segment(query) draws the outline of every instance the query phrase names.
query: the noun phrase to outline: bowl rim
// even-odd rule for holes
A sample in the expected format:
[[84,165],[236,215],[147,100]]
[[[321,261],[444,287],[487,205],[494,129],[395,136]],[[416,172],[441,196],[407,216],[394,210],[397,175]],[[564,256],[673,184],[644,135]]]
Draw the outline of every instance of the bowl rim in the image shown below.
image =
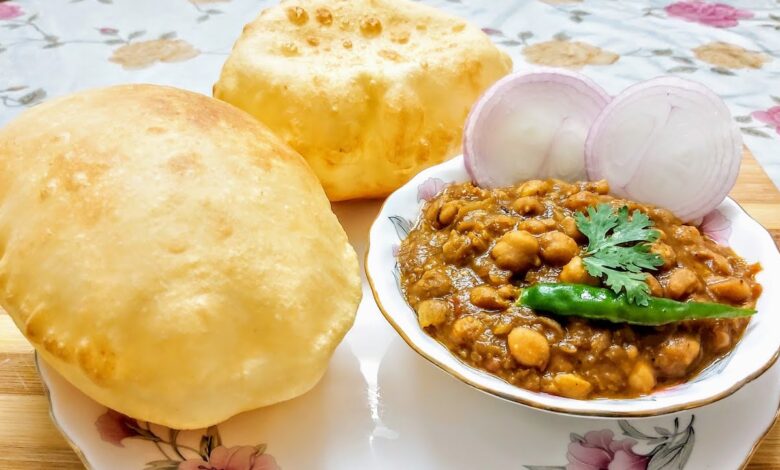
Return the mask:
[[[596,409],[592,410],[584,409],[573,410],[568,407],[544,404],[533,399],[504,393],[487,387],[471,379],[454,368],[448,366],[426,352],[410,338],[383,305],[375,282],[371,275],[369,259],[370,258],[374,229],[381,218],[389,201],[398,193],[405,190],[416,181],[419,176],[426,172],[430,178],[437,177],[430,170],[462,158],[461,154],[450,159],[423,170],[393,192],[385,199],[370,226],[366,249],[363,261],[364,271],[376,305],[386,320],[411,349],[438,368],[462,382],[482,392],[504,400],[548,412],[575,416],[609,418],[632,418],[653,417],[690,410],[714,403],[733,394],[762,375],[775,364],[780,356],[780,342],[768,361],[741,380],[726,389],[708,397],[675,405],[669,405],[651,409],[635,411],[615,411]],[[772,240],[776,252],[780,257],[780,248],[766,229],[735,200],[728,196],[724,200],[731,201]],[[480,372],[485,372],[463,361],[448,350],[447,352],[455,358],[461,366]],[[525,390],[536,396],[541,393],[527,390],[512,384],[499,377],[489,374],[517,389]],[[615,399],[615,400],[631,402],[631,398]]]

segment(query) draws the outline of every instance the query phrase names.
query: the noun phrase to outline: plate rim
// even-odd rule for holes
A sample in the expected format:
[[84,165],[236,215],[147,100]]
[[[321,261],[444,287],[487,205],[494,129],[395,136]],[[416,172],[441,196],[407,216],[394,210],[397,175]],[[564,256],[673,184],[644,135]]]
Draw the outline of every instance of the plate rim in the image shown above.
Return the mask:
[[[40,379],[44,393],[48,403],[49,416],[54,426],[68,444],[72,449],[87,470],[96,470],[96,468],[90,463],[85,451],[80,448],[72,439],[58,420],[54,407],[55,407],[47,376],[45,376],[41,369],[41,362],[45,362],[38,353],[37,350],[33,350],[33,356],[36,372]],[[780,421],[780,396],[778,398],[777,410],[765,429],[760,433],[745,456],[744,460],[738,468],[738,470],[745,470],[760,446],[767,437],[772,428]],[[52,367],[46,364],[46,367]]]
[[74,442],[57,418],[54,408],[55,408],[54,402],[49,384],[41,369],[41,357],[36,349],[33,349],[33,356],[36,372],[40,380],[44,393],[46,399],[48,403],[48,414],[51,421],[54,426],[74,452],[84,466],[88,470],[95,470],[95,468],[89,461],[85,452]]

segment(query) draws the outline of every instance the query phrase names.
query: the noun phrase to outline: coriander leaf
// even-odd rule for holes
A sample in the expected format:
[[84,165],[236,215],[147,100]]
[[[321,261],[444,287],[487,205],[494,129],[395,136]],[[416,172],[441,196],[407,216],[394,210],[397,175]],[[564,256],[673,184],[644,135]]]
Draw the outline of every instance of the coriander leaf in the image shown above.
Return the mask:
[[575,216],[576,223],[580,231],[589,239],[588,252],[593,252],[600,248],[606,241],[608,232],[614,228],[618,223],[618,218],[613,212],[611,206],[604,204],[600,204],[595,208],[591,207],[587,207],[588,217],[583,214],[578,212]]
[[633,242],[653,242],[657,240],[659,236],[658,231],[650,228],[652,223],[647,215],[637,210],[634,211],[630,219],[628,217],[628,208],[624,206],[619,210],[618,217],[618,223],[609,238],[609,245],[618,245]]
[[585,257],[583,262],[589,274],[595,277],[604,277],[604,284],[617,293],[624,291],[628,301],[640,306],[647,306],[650,294],[649,288],[645,281],[647,274],[640,272],[630,272],[618,270],[596,257]]
[[663,262],[659,255],[650,252],[650,243],[658,240],[659,232],[652,228],[652,222],[646,214],[636,210],[629,216],[629,209],[623,205],[617,212],[608,204],[600,204],[596,208],[588,207],[588,217],[580,213],[575,216],[578,228],[590,241],[583,259],[586,269],[592,276],[602,278],[604,283],[618,294],[624,292],[629,302],[642,306],[648,304],[649,292],[644,271],[653,270]]
[[649,270],[655,270],[655,268],[663,263],[662,259],[656,254],[650,253],[648,244],[637,244],[630,246],[613,246],[607,247],[599,251],[598,257],[606,261],[610,261],[610,266],[616,268],[622,268],[628,271],[635,272],[639,272]]

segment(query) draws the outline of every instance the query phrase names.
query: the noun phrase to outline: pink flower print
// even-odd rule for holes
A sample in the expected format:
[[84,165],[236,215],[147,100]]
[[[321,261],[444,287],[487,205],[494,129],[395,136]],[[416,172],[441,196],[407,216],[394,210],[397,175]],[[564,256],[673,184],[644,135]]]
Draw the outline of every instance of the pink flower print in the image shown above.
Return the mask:
[[110,409],[109,409],[95,421],[95,425],[102,440],[119,447],[124,447],[121,440],[140,435],[137,431],[137,421],[125,415]]
[[713,239],[716,242],[721,245],[728,246],[728,240],[732,230],[730,221],[718,210],[714,210],[704,216],[704,217],[700,225],[701,232]]
[[610,430],[586,432],[583,440],[577,440],[569,444],[567,455],[568,463],[566,470],[647,470],[649,457],[637,454],[632,450],[636,442],[632,439],[614,440],[614,433]]
[[757,120],[774,127],[775,131],[780,135],[780,106],[775,106],[763,111],[755,111],[750,115]]
[[0,5],[0,20],[6,20],[15,18],[23,15],[24,13],[20,6],[14,3],[6,2],[2,2]]
[[446,185],[444,181],[438,178],[428,178],[422,183],[418,186],[417,200],[418,202],[424,200],[429,201],[435,197]]
[[695,0],[693,1],[685,1],[673,3],[665,7],[665,10],[669,16],[681,18],[687,21],[694,22],[715,27],[722,28],[733,27],[738,25],[738,20],[750,18],[754,16],[752,12],[738,9],[726,4],[718,3],[708,3]]
[[486,28],[482,28],[482,32],[490,36],[503,36],[503,35],[502,31],[492,28],[484,27]]
[[189,459],[184,461],[179,464],[178,470],[280,470],[280,468],[272,456],[264,453],[264,446],[253,447],[251,446],[238,446],[229,448],[222,446],[218,446],[211,451],[207,461],[200,459]]

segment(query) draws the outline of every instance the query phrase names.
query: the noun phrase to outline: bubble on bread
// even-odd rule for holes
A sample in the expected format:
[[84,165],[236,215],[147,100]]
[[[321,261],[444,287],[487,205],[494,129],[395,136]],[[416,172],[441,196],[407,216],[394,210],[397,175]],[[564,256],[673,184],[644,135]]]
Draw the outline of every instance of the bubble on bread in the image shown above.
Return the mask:
[[214,88],[214,96],[235,105],[255,116],[306,158],[318,176],[331,200],[385,196],[423,169],[459,153],[464,122],[470,108],[482,92],[511,69],[511,60],[480,30],[461,19],[432,8],[404,0],[294,0],[264,10],[255,21],[247,25],[233,49]]
[[183,430],[216,424],[239,412],[293,398],[312,388],[325,371],[330,356],[352,324],[361,293],[357,259],[315,175],[301,157],[248,114],[215,99],[173,88],[148,85],[124,85],[80,93],[34,107],[0,130],[0,302],[45,361],[86,394],[106,406],[133,417]]

